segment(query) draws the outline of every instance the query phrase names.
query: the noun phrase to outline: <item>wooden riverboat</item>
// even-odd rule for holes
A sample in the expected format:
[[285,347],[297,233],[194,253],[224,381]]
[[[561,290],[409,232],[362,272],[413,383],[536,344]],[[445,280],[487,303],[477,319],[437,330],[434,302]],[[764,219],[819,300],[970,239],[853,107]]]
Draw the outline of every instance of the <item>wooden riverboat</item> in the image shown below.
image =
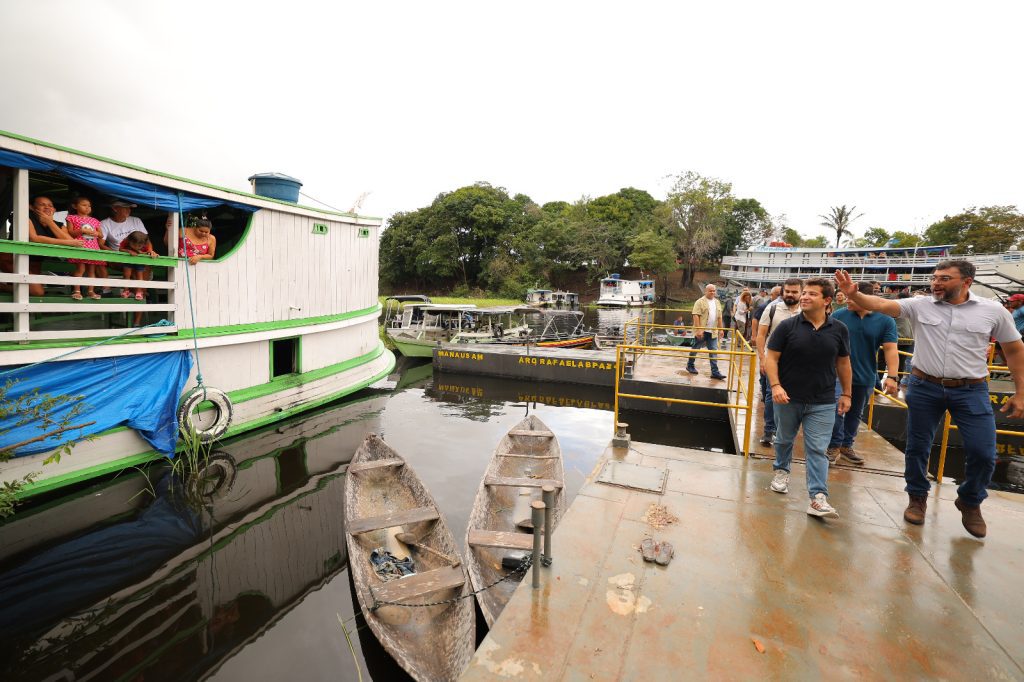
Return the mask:
[[[411,676],[418,680],[456,680],[466,667],[475,648],[475,613],[468,580],[453,538],[436,503],[415,473],[395,451],[376,435],[370,435],[361,445],[348,469],[344,509],[350,570],[357,598],[366,621],[382,645]],[[384,582],[374,570],[370,555],[376,548],[386,548],[397,558],[412,557],[416,574]],[[380,602],[420,603],[454,601],[423,607],[384,605],[374,608]]]
[[400,353],[407,357],[431,357],[435,346],[439,344],[451,342],[455,336],[465,331],[472,331],[473,321],[467,314],[478,309],[474,304],[436,304],[428,302],[404,302],[398,306],[392,305],[397,297],[390,297],[385,303],[385,315],[384,326],[385,332]]
[[596,303],[597,307],[608,308],[619,308],[652,306],[655,298],[654,280],[622,280],[618,274],[613,274],[600,281],[599,297]]
[[[529,415],[509,431],[498,444],[479,487],[469,519],[466,540],[467,566],[474,590],[479,590],[512,573],[514,569],[502,565],[505,558],[517,559],[532,551],[533,537],[530,521],[530,503],[541,499],[541,487],[550,484],[556,488],[553,528],[557,523],[563,511],[564,470],[560,447],[554,433],[535,415]],[[477,594],[477,600],[488,626],[492,626],[518,585],[520,577],[499,583]]]
[[[85,409],[70,429],[19,449],[13,459],[0,465],[0,484],[39,473],[23,494],[33,494],[128,468],[175,453],[180,416],[206,440],[240,434],[348,395],[387,376],[395,361],[378,336],[378,219],[302,206],[292,201],[218,187],[0,131],[0,207],[13,212],[12,234],[0,241],[0,372],[17,381],[16,390],[68,391]],[[107,207],[114,199],[131,203],[160,256],[151,259],[114,250],[93,250],[32,240],[30,197],[48,196],[60,212],[76,194],[92,198],[95,219],[107,218]],[[184,227],[206,215],[218,244],[213,258],[193,264],[177,255]],[[131,289],[145,290],[140,300],[110,296],[94,300],[71,300],[69,287],[122,287],[121,270],[127,265],[150,267],[151,279],[133,281]],[[71,277],[67,260],[85,255],[108,266],[107,277]],[[160,402],[159,420],[153,411],[110,402],[129,393],[141,401]],[[71,453],[43,466],[61,444],[78,441]],[[50,368],[49,385],[40,375]],[[204,385],[193,393],[201,373]],[[182,395],[192,398],[179,408]]]

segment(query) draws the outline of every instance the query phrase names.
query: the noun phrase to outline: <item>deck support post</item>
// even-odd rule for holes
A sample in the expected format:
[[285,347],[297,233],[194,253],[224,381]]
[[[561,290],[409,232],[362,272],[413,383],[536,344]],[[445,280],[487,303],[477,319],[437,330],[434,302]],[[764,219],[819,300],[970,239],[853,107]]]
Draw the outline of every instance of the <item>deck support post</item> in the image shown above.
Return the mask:
[[553,561],[552,546],[552,539],[553,513],[551,513],[555,508],[555,490],[554,486],[548,485],[542,486],[542,498],[545,506],[544,523],[544,556],[545,566],[549,565]]
[[534,532],[533,539],[532,564],[532,586],[535,590],[540,587],[540,570],[542,561],[541,552],[541,547],[542,539],[539,530],[544,527],[546,513],[546,507],[543,501],[535,501],[531,503],[531,513]]

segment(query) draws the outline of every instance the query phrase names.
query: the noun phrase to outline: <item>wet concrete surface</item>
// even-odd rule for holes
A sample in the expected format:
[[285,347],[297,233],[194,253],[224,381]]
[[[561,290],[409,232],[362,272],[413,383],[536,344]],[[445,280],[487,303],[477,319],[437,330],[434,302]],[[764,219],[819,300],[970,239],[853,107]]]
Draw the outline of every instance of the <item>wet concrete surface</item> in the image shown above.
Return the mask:
[[[475,656],[463,679],[627,680],[864,678],[869,679],[1022,679],[1024,673],[1024,594],[1014,587],[1024,556],[1019,527],[1024,518],[1024,497],[995,492],[984,506],[990,537],[977,541],[962,528],[952,485],[933,490],[925,526],[909,526],[901,520],[906,501],[899,478],[870,472],[833,470],[830,476],[831,498],[842,518],[824,521],[806,516],[807,497],[802,467],[795,467],[788,496],[770,492],[771,462],[637,443],[628,450],[607,449],[604,456],[669,469],[668,489],[661,496],[587,482],[553,536],[554,562],[538,591],[522,584]],[[674,543],[676,556],[667,568],[644,562],[637,549],[645,535]],[[666,506],[680,521],[657,531],[640,519],[653,501]]]

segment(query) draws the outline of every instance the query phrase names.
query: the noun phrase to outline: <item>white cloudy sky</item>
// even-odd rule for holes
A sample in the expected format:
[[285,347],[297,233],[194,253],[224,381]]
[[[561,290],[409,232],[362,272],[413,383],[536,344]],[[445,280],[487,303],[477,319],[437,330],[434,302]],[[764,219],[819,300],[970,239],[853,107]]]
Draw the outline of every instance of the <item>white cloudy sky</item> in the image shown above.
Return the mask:
[[345,210],[368,191],[361,213],[381,216],[426,205],[438,194],[482,179],[540,202],[603,195],[631,185],[663,197],[667,175],[689,170],[731,181],[738,196],[753,196],[807,235],[819,232],[817,216],[832,205],[853,204],[866,214],[854,226],[916,229],[969,205],[1024,204],[1020,31],[1024,10],[1020,2],[700,2],[347,2],[195,0],[4,0],[0,5],[3,100],[0,129],[243,190],[252,172],[281,171],[304,180],[304,193]]

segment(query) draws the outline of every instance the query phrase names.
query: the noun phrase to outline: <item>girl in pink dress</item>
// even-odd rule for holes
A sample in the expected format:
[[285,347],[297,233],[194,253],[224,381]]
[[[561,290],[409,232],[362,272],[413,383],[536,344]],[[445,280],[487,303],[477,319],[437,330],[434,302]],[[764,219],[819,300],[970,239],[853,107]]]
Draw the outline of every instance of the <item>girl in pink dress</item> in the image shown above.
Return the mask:
[[[104,238],[100,222],[91,216],[91,201],[84,197],[79,197],[72,201],[71,208],[66,220],[67,230],[72,238],[80,240],[84,249],[100,250],[99,242]],[[104,261],[81,259],[75,258],[68,261],[77,264],[73,276],[95,278],[95,265],[104,265]],[[102,297],[95,290],[93,285],[88,285],[87,290],[89,299],[99,299]],[[73,300],[82,300],[81,287],[76,285],[73,290],[72,296]]]

